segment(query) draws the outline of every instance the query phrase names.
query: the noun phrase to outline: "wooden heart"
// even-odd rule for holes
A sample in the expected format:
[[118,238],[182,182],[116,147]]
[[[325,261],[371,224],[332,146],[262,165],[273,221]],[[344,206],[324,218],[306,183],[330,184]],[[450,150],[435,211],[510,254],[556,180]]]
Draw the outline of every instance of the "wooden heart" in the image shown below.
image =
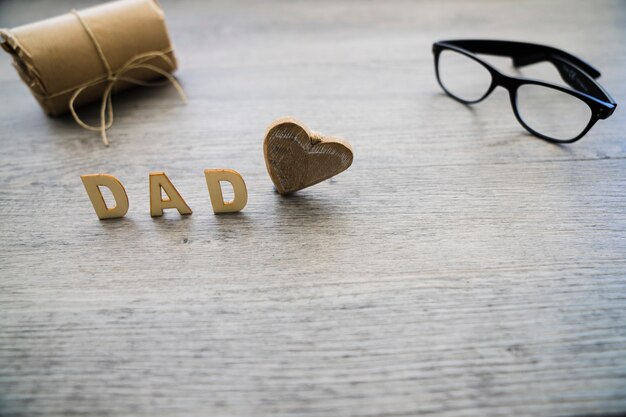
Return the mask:
[[313,185],[332,177],[347,169],[352,164],[353,156],[350,144],[340,139],[328,137],[309,131],[303,124],[292,118],[282,118],[272,123],[266,133],[264,143],[264,154],[268,172],[278,192],[283,195],[297,191]]

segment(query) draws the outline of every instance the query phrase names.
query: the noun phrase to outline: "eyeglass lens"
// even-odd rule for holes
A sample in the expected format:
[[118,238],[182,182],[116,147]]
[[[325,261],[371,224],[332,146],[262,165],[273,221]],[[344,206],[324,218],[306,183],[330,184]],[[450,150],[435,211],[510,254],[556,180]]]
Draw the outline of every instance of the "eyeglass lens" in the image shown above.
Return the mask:
[[592,117],[591,108],[584,102],[576,97],[556,89],[534,84],[523,84],[518,88],[516,99],[519,116],[530,129],[556,140],[569,140],[575,138],[583,132]]
[[438,69],[439,79],[444,89],[453,96],[463,101],[470,102],[474,102],[482,99],[489,89],[492,82],[492,76],[488,69],[477,61],[461,53],[451,50],[442,50],[439,56]]

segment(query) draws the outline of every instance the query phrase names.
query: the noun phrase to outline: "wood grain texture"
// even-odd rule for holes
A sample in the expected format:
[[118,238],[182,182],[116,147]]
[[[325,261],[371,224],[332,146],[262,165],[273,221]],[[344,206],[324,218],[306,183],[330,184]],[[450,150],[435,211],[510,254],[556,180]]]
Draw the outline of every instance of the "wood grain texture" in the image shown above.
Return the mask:
[[329,137],[317,132],[311,132],[302,122],[290,117],[285,117],[275,121],[268,127],[263,146],[265,161],[268,173],[278,192],[282,195],[293,193],[331,178],[347,169],[352,164],[353,158],[352,148],[348,142],[342,139]]
[[[582,57],[604,72],[600,81],[621,105],[624,101],[626,7],[623,1],[449,1],[206,2],[162,1],[181,66],[177,74],[189,95],[189,105],[181,105],[173,88],[135,90],[115,97],[116,125],[109,131],[112,145],[106,149],[96,135],[76,127],[70,118],[48,119],[15,74],[6,55],[0,56],[0,410],[2,416],[349,416],[393,416],[427,414],[442,416],[554,416],[623,413],[626,409],[626,118],[620,108],[574,146],[555,146],[527,135],[514,119],[505,91],[498,91],[478,106],[467,108],[442,95],[434,76],[430,43],[440,38],[493,37],[552,44]],[[315,128],[350,139],[355,155],[354,165],[339,176],[285,199],[274,192],[265,170],[262,147],[264,130],[271,121],[289,113]],[[81,173],[112,173],[125,184],[131,204],[125,220],[99,222],[81,183]],[[250,198],[242,214],[213,216],[202,170],[223,167],[235,169],[245,178]],[[176,211],[151,219],[147,175],[151,171],[166,171],[195,214],[181,218]],[[0,26],[13,26],[96,2],[0,1]],[[552,76],[547,67],[524,68],[524,75]],[[511,72],[509,62],[494,61]]]

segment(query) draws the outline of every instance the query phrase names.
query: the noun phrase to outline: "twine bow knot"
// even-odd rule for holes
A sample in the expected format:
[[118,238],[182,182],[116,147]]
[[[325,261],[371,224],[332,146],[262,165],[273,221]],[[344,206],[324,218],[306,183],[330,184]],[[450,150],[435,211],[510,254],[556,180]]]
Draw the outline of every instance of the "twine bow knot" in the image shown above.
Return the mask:
[[[163,85],[169,82],[174,86],[183,101],[187,101],[183,88],[172,74],[156,65],[149,63],[155,59],[161,59],[172,71],[176,66],[166,53],[171,52],[153,51],[140,54],[133,57],[117,70],[113,72],[107,60],[97,39],[92,31],[76,10],[72,10],[72,14],[76,16],[90,38],[107,72],[107,76],[84,84],[75,90],[69,102],[69,109],[76,123],[87,130],[100,132],[104,144],[108,147],[109,143],[106,132],[112,125],[114,119],[111,95],[115,86],[119,81],[123,81],[142,86],[149,87]],[[103,82],[107,82],[102,98],[100,112],[100,125],[92,125],[85,123],[76,112],[74,102],[86,89]],[[130,70],[143,69],[152,71],[166,78],[165,80],[153,82],[140,80],[126,75]]]

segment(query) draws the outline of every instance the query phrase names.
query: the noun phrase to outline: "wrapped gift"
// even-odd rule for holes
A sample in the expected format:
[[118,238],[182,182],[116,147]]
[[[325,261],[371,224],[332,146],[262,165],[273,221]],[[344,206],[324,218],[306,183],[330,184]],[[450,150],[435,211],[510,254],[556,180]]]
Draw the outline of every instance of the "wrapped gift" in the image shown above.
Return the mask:
[[[165,23],[163,11],[155,0],[120,0],[9,29],[0,29],[0,39],[3,49],[13,56],[13,64],[22,79],[47,113],[51,115],[59,115],[70,111],[81,126],[101,132],[103,139],[107,144],[106,130],[112,123],[111,94],[136,85],[152,85],[156,79],[165,77],[165,82],[172,82],[183,96],[182,90],[171,74],[176,68],[175,56]],[[97,100],[102,100],[100,126],[88,126],[76,115],[75,108]]]

